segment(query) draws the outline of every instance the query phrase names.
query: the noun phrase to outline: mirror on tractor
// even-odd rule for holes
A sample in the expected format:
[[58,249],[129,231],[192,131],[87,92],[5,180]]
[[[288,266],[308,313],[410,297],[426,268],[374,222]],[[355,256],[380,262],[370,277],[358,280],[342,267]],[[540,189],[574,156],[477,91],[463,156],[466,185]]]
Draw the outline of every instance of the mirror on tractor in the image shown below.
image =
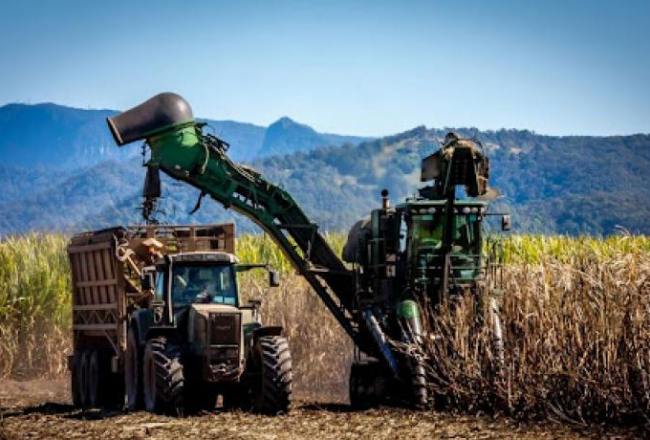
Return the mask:
[[279,287],[280,285],[280,278],[278,272],[275,270],[269,270],[269,286],[272,287]]
[[501,227],[502,231],[510,231],[512,226],[512,222],[510,214],[506,214],[502,216]]
[[140,279],[142,291],[143,290],[145,291],[153,289],[155,285],[154,274],[153,272],[146,272],[141,275]]

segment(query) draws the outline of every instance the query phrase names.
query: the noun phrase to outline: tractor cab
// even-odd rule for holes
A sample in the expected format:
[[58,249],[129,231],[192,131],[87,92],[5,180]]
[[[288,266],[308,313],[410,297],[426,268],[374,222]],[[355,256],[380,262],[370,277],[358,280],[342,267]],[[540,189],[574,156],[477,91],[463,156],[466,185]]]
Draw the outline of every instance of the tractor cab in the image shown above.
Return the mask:
[[150,307],[152,319],[149,332],[172,332],[175,339],[185,341],[181,348],[186,360],[186,368],[194,371],[207,383],[220,383],[238,380],[244,369],[246,349],[252,342],[252,332],[261,326],[258,307],[254,304],[242,305],[237,286],[237,272],[259,267],[268,270],[271,275],[270,279],[276,281],[272,286],[277,285],[277,274],[266,265],[240,265],[234,254],[218,251],[200,251],[167,255],[157,261],[155,266],[146,268],[143,275],[143,284],[151,287],[154,294]]

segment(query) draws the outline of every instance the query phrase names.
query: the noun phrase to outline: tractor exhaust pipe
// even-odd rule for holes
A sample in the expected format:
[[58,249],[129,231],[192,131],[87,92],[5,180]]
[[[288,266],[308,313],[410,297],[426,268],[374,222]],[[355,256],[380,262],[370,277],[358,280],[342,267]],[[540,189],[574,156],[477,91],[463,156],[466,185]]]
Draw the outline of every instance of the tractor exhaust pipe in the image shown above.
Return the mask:
[[382,209],[387,211],[390,207],[389,191],[387,189],[383,189],[381,192],[382,202]]
[[177,94],[168,92],[159,94],[137,106],[115,116],[106,118],[111,132],[118,146],[122,146],[131,142],[147,138],[157,134],[194,121],[192,110],[188,102]]

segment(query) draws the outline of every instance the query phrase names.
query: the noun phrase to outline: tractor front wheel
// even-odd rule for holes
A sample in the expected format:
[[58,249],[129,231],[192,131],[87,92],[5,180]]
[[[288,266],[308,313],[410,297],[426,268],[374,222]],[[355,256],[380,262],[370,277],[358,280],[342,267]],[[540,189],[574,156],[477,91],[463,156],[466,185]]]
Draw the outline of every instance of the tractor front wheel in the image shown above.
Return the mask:
[[288,343],[285,337],[279,336],[263,336],[258,339],[255,348],[255,371],[252,385],[253,409],[257,412],[269,414],[287,413],[291,402],[292,388],[292,360]]
[[184,415],[184,404],[183,399],[185,380],[180,350],[178,346],[165,337],[157,337],[149,340],[146,345],[144,353],[143,368],[144,401],[146,410],[152,412]]

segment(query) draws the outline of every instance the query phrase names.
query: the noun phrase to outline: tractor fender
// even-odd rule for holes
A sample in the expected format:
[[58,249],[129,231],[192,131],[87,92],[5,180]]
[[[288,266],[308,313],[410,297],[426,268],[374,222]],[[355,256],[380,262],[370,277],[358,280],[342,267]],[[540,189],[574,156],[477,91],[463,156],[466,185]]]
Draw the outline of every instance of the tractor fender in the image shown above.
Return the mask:
[[283,326],[263,326],[258,328],[253,331],[253,345],[255,345],[260,337],[267,336],[283,336]]
[[157,326],[155,327],[150,327],[146,333],[146,337],[145,341],[155,337],[161,336],[165,336],[169,338],[175,338],[178,334],[178,328],[174,326]]

